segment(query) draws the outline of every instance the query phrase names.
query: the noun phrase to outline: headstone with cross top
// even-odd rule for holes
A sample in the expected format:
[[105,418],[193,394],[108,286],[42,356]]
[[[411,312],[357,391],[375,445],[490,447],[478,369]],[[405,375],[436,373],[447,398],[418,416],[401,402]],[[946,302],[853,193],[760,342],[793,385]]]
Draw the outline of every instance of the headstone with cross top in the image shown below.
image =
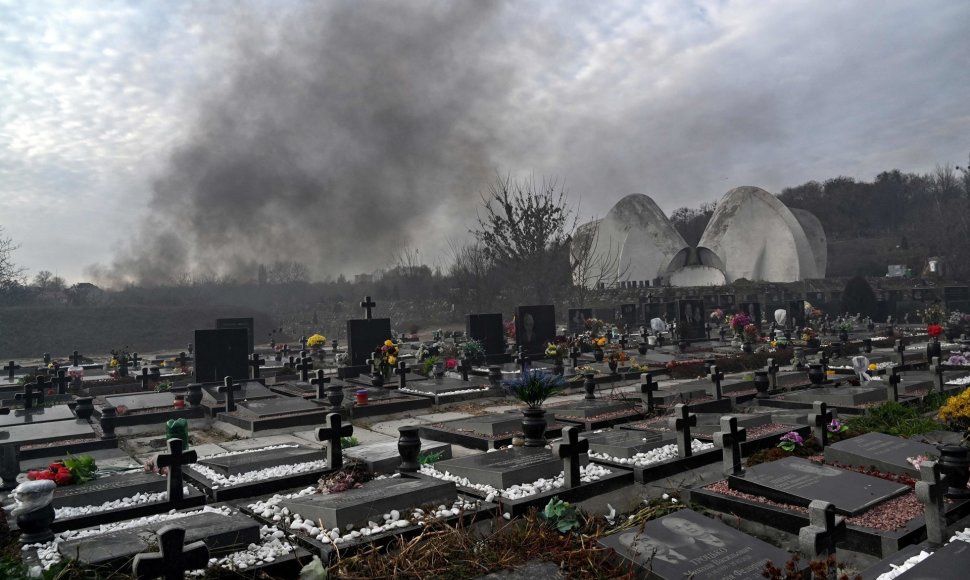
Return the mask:
[[461,357],[459,360],[458,370],[461,376],[462,381],[468,382],[469,378],[469,372],[471,369],[471,364],[467,357]]
[[141,383],[142,389],[147,389],[153,381],[155,379],[150,375],[150,371],[149,367],[142,367],[141,372],[138,378]]
[[169,502],[177,502],[183,500],[183,476],[181,466],[196,463],[198,458],[196,450],[184,451],[184,442],[179,438],[169,438],[167,442],[168,454],[159,454],[156,459],[157,466],[167,468],[167,489]]
[[226,398],[225,403],[225,412],[231,413],[236,410],[235,398],[235,394],[237,391],[241,391],[242,386],[239,384],[235,384],[231,376],[224,377],[224,384],[218,387],[218,392],[225,393]]
[[895,342],[895,349],[899,356],[899,365],[902,366],[905,364],[905,351],[906,349],[904,341],[901,339],[897,339]]
[[71,378],[66,375],[66,369],[58,368],[50,379],[52,387],[56,389],[56,394],[61,395],[66,394],[66,386],[71,383]]
[[941,467],[937,461],[924,461],[919,465],[920,479],[915,486],[917,500],[924,505],[924,517],[926,524],[928,542],[933,546],[941,546],[946,538],[946,519],[944,503],[944,499],[947,489],[946,475],[942,473]]
[[580,455],[589,451],[589,441],[585,439],[579,440],[579,426],[570,426],[562,429],[562,440],[552,445],[552,454],[564,461],[564,487],[569,488],[577,487],[581,484]]
[[766,362],[767,363],[765,369],[767,371],[769,379],[769,388],[773,391],[777,389],[777,374],[779,370],[779,366],[775,362],[774,358],[768,358]]
[[722,449],[723,465],[723,471],[725,475],[739,475],[743,470],[741,449],[740,444],[746,440],[746,429],[738,427],[737,417],[731,416],[721,416],[720,421],[720,431],[713,434],[713,440],[715,447]]
[[[306,351],[308,339],[305,335],[301,337],[299,341],[301,346],[301,351]],[[301,352],[301,356],[303,356],[303,353]]]
[[118,372],[119,376],[124,377],[129,377],[129,358],[127,354],[123,353],[118,361]]
[[370,296],[365,296],[365,300],[360,303],[360,307],[365,310],[365,319],[372,319],[372,310],[377,304],[372,300]]
[[939,357],[933,357],[929,369],[933,374],[936,385],[939,389],[941,394],[943,393],[945,386],[944,373],[945,367],[941,362]]
[[261,365],[265,364],[265,359],[261,358],[258,353],[254,352],[250,356],[248,360],[248,364],[252,370],[251,371],[251,375],[254,380],[260,378],[260,369]]
[[22,400],[24,404],[24,409],[31,409],[35,399],[40,406],[44,403],[46,389],[50,386],[45,376],[38,375],[33,383],[25,383],[23,386],[23,392],[15,394],[15,400]]
[[327,465],[329,469],[340,469],[342,466],[342,460],[341,437],[349,437],[353,435],[353,428],[352,424],[343,425],[340,414],[336,413],[329,413],[326,418],[328,427],[319,427],[316,432],[316,440],[322,442],[327,441]]
[[131,366],[135,368],[140,368],[140,361],[142,360],[140,356],[139,356],[137,352],[135,352],[130,356]]
[[303,350],[301,354],[297,368],[299,372],[300,381],[305,382],[309,381],[309,373],[313,368],[312,357],[308,356],[307,351]]
[[178,357],[176,357],[176,361],[178,364],[180,369],[187,367],[189,359],[185,352],[180,352]]
[[721,382],[724,378],[724,374],[720,370],[717,365],[712,365],[710,371],[710,379],[713,383],[715,388],[715,399],[718,400],[722,399],[722,391]]
[[828,425],[833,422],[834,414],[827,406],[825,402],[819,401],[813,402],[813,412],[808,415],[808,417],[813,433],[820,448],[824,449],[827,444]]
[[81,364],[81,359],[82,357],[77,350],[74,350],[72,356],[72,361],[74,366],[80,366]]
[[578,360],[581,355],[581,349],[577,346],[573,346],[569,353],[569,357],[572,362],[572,368],[575,369],[578,367]]
[[901,381],[901,375],[899,375],[895,366],[888,368],[889,375],[887,379],[888,385],[888,399],[895,402],[898,402],[898,386]]
[[206,568],[209,560],[209,549],[203,541],[198,541],[188,545],[184,544],[186,529],[172,525],[167,525],[157,531],[159,549],[159,553],[140,553],[135,555],[132,565],[133,575],[139,580],[147,580],[162,577],[166,580],[183,580],[186,571]]
[[524,348],[520,348],[518,354],[516,361],[516,363],[520,365],[521,372],[524,378],[528,374],[530,365],[530,358],[526,353]]
[[642,373],[641,378],[640,389],[642,398],[646,404],[646,409],[649,414],[653,414],[655,410],[654,392],[658,390],[658,384],[654,381],[652,376],[648,373]]
[[821,500],[812,500],[809,506],[809,525],[802,527],[799,531],[799,548],[808,559],[815,559],[821,556],[834,555],[837,543],[845,532],[846,527],[845,518],[836,515],[834,504]]
[[324,376],[324,369],[317,369],[315,373],[315,378],[309,380],[310,384],[316,386],[316,399],[325,399],[326,395],[325,393],[327,386],[331,381],[330,377]]
[[406,389],[407,379],[406,377],[409,370],[410,370],[406,362],[402,360],[398,362],[397,368],[393,371],[399,376],[399,387],[402,389]]
[[3,370],[6,370],[8,374],[8,381],[13,382],[16,370],[21,368],[21,366],[16,364],[12,359],[7,365],[3,367]]
[[675,404],[673,425],[677,433],[678,455],[682,458],[690,457],[692,454],[690,427],[697,425],[697,415],[689,412],[689,406],[685,404]]

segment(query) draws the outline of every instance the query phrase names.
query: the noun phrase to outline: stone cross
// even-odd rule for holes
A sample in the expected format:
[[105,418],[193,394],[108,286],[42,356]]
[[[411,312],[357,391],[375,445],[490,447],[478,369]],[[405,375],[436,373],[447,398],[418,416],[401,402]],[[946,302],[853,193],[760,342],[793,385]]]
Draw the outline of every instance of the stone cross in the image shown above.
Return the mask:
[[224,384],[218,387],[218,392],[225,393],[226,397],[225,406],[225,412],[230,413],[235,411],[236,407],[235,398],[235,393],[242,390],[242,384],[235,384],[231,376],[226,376],[224,379]]
[[939,357],[933,357],[929,369],[934,375],[934,379],[942,395],[945,386],[944,375],[945,366],[941,362]]
[[256,379],[260,378],[260,366],[266,363],[265,359],[261,358],[259,354],[254,352],[250,356],[248,361],[248,365],[252,368],[252,378]]
[[147,389],[151,383],[153,379],[150,375],[150,369],[147,367],[142,367],[141,374],[138,378],[141,383],[142,389]]
[[[301,345],[301,351],[303,351],[307,348],[307,344],[308,340],[306,336],[305,335],[301,337],[299,341]],[[301,353],[302,356],[302,352]]]
[[823,349],[819,353],[818,358],[819,362],[822,366],[823,373],[827,373],[828,366],[827,366],[830,361],[827,351]]
[[53,388],[56,388],[56,393],[63,396],[66,392],[66,386],[71,383],[71,378],[66,375],[66,369],[58,368],[50,379],[51,384]]
[[821,556],[835,555],[836,544],[845,532],[846,526],[844,517],[836,516],[834,504],[820,500],[812,500],[809,506],[809,514],[810,522],[808,526],[802,527],[799,531],[799,548],[808,559],[815,559]]
[[74,366],[80,366],[82,357],[77,350],[74,350],[72,356],[72,361]]
[[328,384],[331,380],[330,377],[324,376],[324,369],[318,369],[315,374],[315,378],[310,379],[309,383],[316,386],[316,399],[322,399],[326,398],[325,392]]
[[51,357],[50,353],[46,352],[43,354],[43,358],[44,364],[45,366],[51,363]]
[[722,449],[723,463],[723,470],[725,475],[736,475],[741,474],[743,470],[740,443],[746,440],[746,429],[738,427],[737,417],[731,416],[721,416],[720,421],[720,431],[713,434],[713,440],[715,447]]
[[181,467],[196,462],[198,458],[196,450],[184,451],[184,442],[179,438],[169,438],[167,442],[169,454],[158,454],[156,461],[157,466],[167,468],[167,489],[169,502],[180,502],[183,498],[183,475]]
[[180,369],[186,367],[188,362],[188,357],[184,351],[181,351],[176,359]]
[[15,395],[15,400],[23,400],[24,405],[24,409],[31,409],[33,406],[33,401],[36,399],[39,405],[43,405],[46,391],[50,384],[46,382],[46,376],[38,375],[34,383],[28,383],[23,385],[23,392]]
[[710,371],[710,380],[714,383],[715,389],[715,399],[718,400],[722,399],[722,391],[721,382],[724,378],[724,375],[716,365],[712,365]]
[[118,368],[119,376],[124,377],[129,377],[129,359],[126,354],[122,354],[118,363]]
[[905,363],[905,349],[906,351],[905,345],[902,339],[897,339],[895,342],[895,349],[899,356],[899,363],[902,367]]
[[530,363],[530,359],[526,353],[524,348],[520,348],[519,351],[518,356],[515,362],[521,366],[521,372],[524,378],[528,374]]
[[140,358],[137,352],[133,353],[130,357],[131,365],[136,368],[140,368],[140,366],[141,356]]
[[313,369],[312,358],[313,357],[307,356],[306,351],[301,351],[301,355],[297,368],[299,372],[300,381],[305,382],[309,381],[309,371]]
[[376,306],[376,302],[372,301],[371,296],[365,296],[365,300],[360,303],[360,307],[365,310],[365,319],[372,319],[372,309]]
[[7,365],[3,367],[3,371],[4,370],[8,371],[8,377],[9,381],[13,382],[14,378],[15,370],[19,369],[22,367],[16,364],[12,359]]
[[946,529],[946,518],[944,504],[944,497],[947,491],[946,475],[942,473],[939,463],[935,461],[925,461],[919,465],[920,479],[915,486],[917,500],[924,505],[924,517],[926,524],[928,542],[935,547],[942,546],[946,539],[945,533]]
[[316,441],[328,441],[327,450],[327,468],[335,470],[342,468],[342,458],[341,437],[350,437],[353,433],[353,428],[352,424],[342,425],[341,415],[337,413],[328,413],[327,420],[328,427],[322,427],[317,429],[316,434]]
[[562,440],[553,444],[552,451],[554,456],[564,460],[564,487],[573,488],[581,485],[580,470],[580,455],[589,451],[589,439],[579,439],[579,427],[575,426],[562,428]]
[[195,542],[189,545],[184,545],[186,530],[174,525],[167,525],[157,531],[159,542],[159,553],[142,553],[135,555],[132,566],[133,575],[139,580],[146,580],[162,577],[166,580],[183,580],[186,571],[207,568],[209,559],[209,549],[203,541]]
[[576,345],[569,351],[569,357],[572,362],[572,367],[573,369],[577,368],[578,364],[578,360],[581,354],[581,350]]
[[888,398],[892,401],[898,401],[898,386],[901,381],[901,377],[898,373],[896,367],[889,367],[888,385]]
[[651,414],[655,413],[655,405],[653,393],[658,390],[658,386],[649,373],[643,373],[641,376],[641,381],[640,385],[641,395],[646,397],[645,401],[647,405],[647,412]]
[[466,357],[462,357],[459,361],[458,370],[460,373],[462,381],[468,382],[469,378],[469,372],[471,368],[471,365],[469,361]]
[[397,367],[394,372],[399,376],[399,386],[402,390],[406,388],[407,380],[406,376],[409,370],[410,370],[406,362],[402,360],[403,361],[399,361]]
[[765,369],[767,371],[769,379],[769,388],[773,391],[777,389],[777,374],[779,370],[779,366],[775,362],[774,358],[768,358],[766,362],[767,363]]
[[682,404],[676,404],[674,411],[674,427],[677,432],[678,456],[684,458],[692,456],[690,427],[697,425],[697,418],[696,414],[690,413],[688,405]]
[[626,333],[620,335],[620,337],[618,341],[619,344],[621,349],[625,350],[627,342],[628,342]]
[[813,404],[813,413],[808,414],[808,418],[817,442],[820,448],[824,450],[827,443],[828,425],[833,421],[833,415],[832,411],[828,409],[826,403],[821,401],[815,401]]

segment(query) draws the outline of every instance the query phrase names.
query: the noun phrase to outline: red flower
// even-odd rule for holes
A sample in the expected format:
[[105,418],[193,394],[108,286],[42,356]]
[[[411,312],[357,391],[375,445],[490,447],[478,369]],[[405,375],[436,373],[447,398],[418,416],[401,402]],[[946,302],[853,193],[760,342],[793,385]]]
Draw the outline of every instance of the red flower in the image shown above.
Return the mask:
[[66,469],[63,463],[59,462],[55,462],[48,465],[48,469],[55,472],[61,470]]
[[63,486],[70,485],[73,481],[73,476],[67,469],[61,471],[55,472],[53,479],[58,486]]
[[927,329],[928,335],[931,337],[937,337],[943,333],[943,327],[939,325],[929,325]]
[[54,472],[47,470],[29,470],[27,476],[29,480],[54,480]]

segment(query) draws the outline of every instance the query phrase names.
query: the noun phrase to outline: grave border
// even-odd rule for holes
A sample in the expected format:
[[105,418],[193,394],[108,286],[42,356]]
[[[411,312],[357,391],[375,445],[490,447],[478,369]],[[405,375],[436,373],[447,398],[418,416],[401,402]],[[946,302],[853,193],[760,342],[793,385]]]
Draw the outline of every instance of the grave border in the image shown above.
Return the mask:
[[242,499],[276,493],[284,490],[303,487],[316,484],[323,475],[337,471],[328,466],[320,469],[246,483],[224,486],[211,481],[199,472],[194,470],[190,464],[182,468],[184,478],[200,489],[206,498],[210,498],[212,502],[223,502]]
[[[510,446],[513,436],[490,439],[483,437],[477,432],[471,434],[442,428],[434,426],[442,423],[419,425],[419,436],[422,438],[483,451]],[[545,434],[547,439],[561,437],[562,429],[570,425],[553,421],[547,423]]]

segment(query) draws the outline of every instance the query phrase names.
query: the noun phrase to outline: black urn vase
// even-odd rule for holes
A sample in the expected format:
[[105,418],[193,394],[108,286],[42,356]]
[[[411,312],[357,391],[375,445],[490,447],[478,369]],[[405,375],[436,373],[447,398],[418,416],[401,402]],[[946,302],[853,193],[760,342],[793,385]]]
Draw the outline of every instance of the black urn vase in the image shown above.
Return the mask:
[[75,408],[75,414],[78,419],[86,420],[92,417],[94,411],[93,402],[93,397],[78,397],[76,400],[77,404]]
[[399,430],[398,450],[401,458],[401,463],[397,470],[402,473],[409,472],[417,472],[420,468],[420,464],[418,459],[421,447],[421,441],[419,435],[419,427],[415,426],[401,426]]
[[959,445],[943,445],[938,447],[940,454],[939,463],[945,473],[948,486],[946,497],[957,499],[965,499],[970,498],[970,489],[967,488],[967,484],[970,479],[970,449]]
[[545,417],[546,409],[527,407],[523,411],[522,429],[525,436],[525,441],[524,445],[527,447],[545,447],[546,443],[545,434],[547,423]]
[[822,384],[826,378],[824,369],[822,364],[810,364],[809,366],[808,377],[811,383],[817,385]]
[[755,371],[754,376],[754,385],[759,395],[766,395],[769,389],[770,383],[767,371]]

